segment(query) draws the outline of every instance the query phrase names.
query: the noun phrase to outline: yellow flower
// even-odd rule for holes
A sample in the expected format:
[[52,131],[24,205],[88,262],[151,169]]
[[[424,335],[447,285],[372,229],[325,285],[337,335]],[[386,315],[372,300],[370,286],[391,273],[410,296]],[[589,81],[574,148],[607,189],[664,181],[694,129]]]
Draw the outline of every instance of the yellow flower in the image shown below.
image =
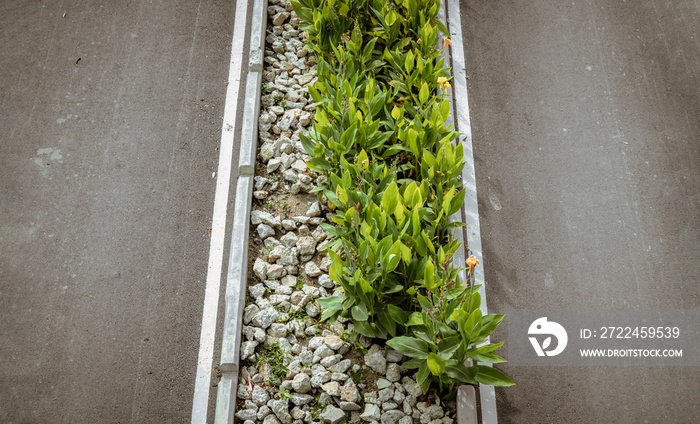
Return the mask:
[[452,87],[451,86],[446,77],[439,77],[437,81],[441,88],[444,90],[445,90]]
[[444,39],[443,37],[443,50],[447,45],[452,46],[452,43],[450,39],[445,37]]
[[473,255],[466,259],[466,263],[469,267],[469,272],[472,273],[476,265],[479,265],[480,262]]

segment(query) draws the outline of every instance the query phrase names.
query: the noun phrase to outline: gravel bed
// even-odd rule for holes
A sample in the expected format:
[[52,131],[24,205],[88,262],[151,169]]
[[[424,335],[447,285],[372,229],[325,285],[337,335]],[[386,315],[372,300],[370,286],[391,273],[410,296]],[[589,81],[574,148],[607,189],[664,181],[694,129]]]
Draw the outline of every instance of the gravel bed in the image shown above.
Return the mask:
[[339,293],[327,273],[332,261],[326,252],[328,234],[318,224],[331,221],[328,208],[316,201],[316,194],[308,194],[315,186],[318,176],[306,166],[307,157],[299,140],[299,132],[311,129],[315,109],[306,88],[317,81],[314,75],[315,57],[304,48],[305,36],[298,28],[299,20],[288,1],[270,0],[268,6],[268,21],[259,125],[259,145],[251,223],[250,258],[246,305],[243,319],[237,411],[235,415],[238,423],[293,424],[364,422],[372,424],[452,424],[455,417],[455,401],[443,403],[432,390],[425,396],[415,382],[415,374],[401,367],[402,354],[362,337],[352,344],[352,323],[341,318],[333,323],[318,321],[322,312],[317,299]]

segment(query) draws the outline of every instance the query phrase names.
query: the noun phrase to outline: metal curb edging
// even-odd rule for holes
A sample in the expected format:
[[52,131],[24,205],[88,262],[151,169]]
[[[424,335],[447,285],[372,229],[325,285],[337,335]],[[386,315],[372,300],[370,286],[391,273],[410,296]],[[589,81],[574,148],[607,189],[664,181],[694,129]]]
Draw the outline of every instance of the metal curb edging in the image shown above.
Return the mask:
[[[462,173],[463,188],[467,191],[462,209],[464,216],[466,239],[466,246],[482,266],[475,268],[475,284],[480,285],[481,309],[484,316],[488,313],[486,300],[483,257],[481,239],[472,141],[466,78],[466,73],[461,24],[461,16],[459,0],[442,0],[440,19],[445,22],[452,42],[451,55],[445,51],[444,55],[452,61],[453,87],[450,99],[452,106],[452,118],[457,130],[462,133],[461,142],[463,150],[464,167]],[[478,420],[475,387],[466,385],[459,388],[457,399],[457,424],[476,424]],[[494,386],[479,385],[480,405],[482,424],[498,424],[497,415]],[[458,267],[462,267],[466,258],[463,249],[453,258]],[[464,243],[464,233],[460,231],[457,238]],[[466,271],[459,275],[466,281]],[[489,337],[485,343],[490,343]]]
[[246,297],[249,226],[252,204],[251,200],[253,190],[258,131],[258,122],[261,92],[260,88],[262,77],[265,36],[267,20],[267,0],[253,2],[249,59],[241,132],[241,141],[238,167],[239,173],[236,190],[225,296],[225,307],[220,365],[221,378],[218,384],[215,418],[216,424],[232,424],[234,420],[238,382],[238,374],[240,362],[241,326]]

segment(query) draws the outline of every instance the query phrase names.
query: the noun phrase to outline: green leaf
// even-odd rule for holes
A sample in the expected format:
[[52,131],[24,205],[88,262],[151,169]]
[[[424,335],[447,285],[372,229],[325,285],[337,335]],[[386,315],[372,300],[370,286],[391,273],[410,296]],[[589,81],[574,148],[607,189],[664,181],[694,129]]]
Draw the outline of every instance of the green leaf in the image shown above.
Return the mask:
[[400,246],[402,259],[407,265],[411,263],[412,257],[412,253],[409,247],[401,243]]
[[361,304],[354,306],[351,308],[351,312],[352,316],[355,321],[366,321],[369,317],[369,315],[367,309],[364,304]]
[[426,359],[428,358],[429,346],[426,342],[409,336],[399,336],[387,341],[387,345],[394,349],[411,358]]
[[471,357],[475,360],[479,362],[488,363],[500,363],[507,362],[505,359],[498,355],[494,353],[486,353],[477,355]]
[[396,182],[392,182],[383,193],[381,204],[383,209],[389,214],[393,214],[396,208],[398,202],[399,192]]
[[431,352],[428,356],[427,361],[427,365],[431,373],[436,376],[439,376],[445,373],[445,361],[439,356]]
[[428,290],[432,290],[435,286],[435,267],[431,257],[429,258],[425,268],[424,277],[424,285]]
[[422,312],[426,312],[432,309],[432,306],[428,299],[424,296],[418,293],[417,298],[419,303],[421,307],[424,311]]
[[468,368],[470,372],[475,375],[475,378],[480,384],[491,385],[498,387],[505,387],[515,385],[515,383],[502,372],[490,366],[476,365]]
[[315,143],[308,138],[307,136],[300,132],[299,134],[300,140],[304,149],[306,153],[312,156],[314,155]]
[[449,118],[450,112],[450,103],[448,99],[442,101],[439,107],[439,111],[442,119],[445,121]]
[[428,377],[430,376],[430,372],[427,362],[420,365],[417,375],[417,383],[421,386],[423,393],[426,393],[429,386],[430,379],[429,381]]
[[414,57],[412,51],[409,51],[406,56],[405,62],[404,64],[407,74],[410,74],[414,66]]
[[469,317],[466,321],[464,325],[464,330],[470,340],[475,338],[480,334],[481,328],[481,323],[482,315],[481,310],[477,308]]
[[379,322],[386,331],[394,338],[396,334],[396,322],[389,316],[385,310],[379,310],[377,313],[377,317]]
[[477,384],[477,382],[470,370],[466,366],[462,364],[457,363],[455,364],[448,364],[446,367],[446,374],[461,384]]
[[325,308],[342,309],[341,305],[342,297],[343,296],[337,295],[333,296],[329,296],[324,298],[318,298],[317,303]]
[[387,305],[387,310],[390,317],[397,323],[404,325],[407,321],[407,313],[402,309],[394,305]]
[[452,199],[450,205],[448,212],[448,215],[451,215],[459,211],[463,204],[466,192],[466,190],[461,190]]
[[423,364],[425,363],[425,360],[417,359],[414,358],[407,361],[405,361],[401,364],[403,368],[410,369],[414,369],[418,368]]
[[424,325],[423,319],[422,318],[422,314],[419,312],[413,312],[410,316],[406,325],[411,326],[420,325]]
[[429,88],[427,83],[423,81],[419,94],[419,100],[421,105],[422,105],[428,100],[429,94]]
[[354,324],[355,331],[359,334],[366,336],[364,337],[368,337],[372,338],[377,336],[375,332],[372,328],[367,321],[355,321]]
[[489,314],[482,317],[482,327],[478,337],[485,337],[489,335],[494,331],[504,318],[505,314]]

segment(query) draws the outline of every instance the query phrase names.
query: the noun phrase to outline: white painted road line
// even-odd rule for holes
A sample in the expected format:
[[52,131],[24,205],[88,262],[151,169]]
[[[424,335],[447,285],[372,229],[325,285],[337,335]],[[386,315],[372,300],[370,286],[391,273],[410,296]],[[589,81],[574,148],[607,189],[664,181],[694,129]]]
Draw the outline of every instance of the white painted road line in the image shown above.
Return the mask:
[[225,230],[232,164],[234,134],[238,124],[236,120],[243,53],[243,42],[245,32],[248,4],[248,0],[237,0],[233,36],[231,46],[231,58],[220,145],[220,150],[214,206],[208,266],[197,369],[191,419],[192,424],[206,424],[210,388],[218,308],[224,251]]

